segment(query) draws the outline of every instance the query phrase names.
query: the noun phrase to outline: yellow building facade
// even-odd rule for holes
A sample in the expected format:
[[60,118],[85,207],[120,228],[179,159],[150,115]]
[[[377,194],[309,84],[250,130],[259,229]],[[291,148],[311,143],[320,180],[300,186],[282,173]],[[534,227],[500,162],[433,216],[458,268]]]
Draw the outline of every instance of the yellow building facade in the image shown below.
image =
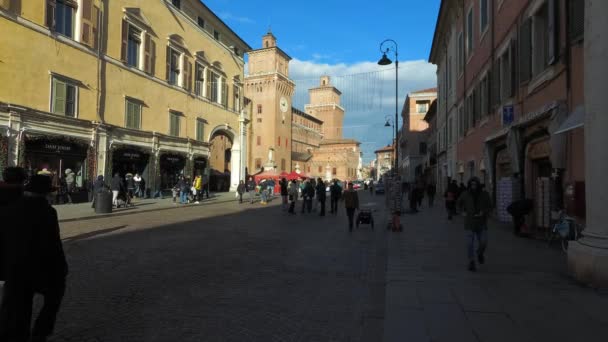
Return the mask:
[[211,168],[228,179],[229,187],[235,188],[245,171],[247,145],[243,143],[248,122],[243,93],[244,63],[243,54],[251,48],[199,0],[125,0],[119,1],[83,0],[0,1],[0,85],[0,125],[6,148],[5,165],[23,165],[30,173],[46,168],[60,174],[69,167],[80,175],[80,187],[98,175],[141,173],[152,192],[170,188],[180,175],[210,174]]

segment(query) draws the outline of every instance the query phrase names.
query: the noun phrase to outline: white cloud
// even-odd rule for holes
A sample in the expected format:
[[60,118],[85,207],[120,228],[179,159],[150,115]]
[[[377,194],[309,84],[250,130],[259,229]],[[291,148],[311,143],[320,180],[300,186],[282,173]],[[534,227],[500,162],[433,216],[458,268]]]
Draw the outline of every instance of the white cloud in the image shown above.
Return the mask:
[[[344,137],[359,139],[362,143],[361,147],[366,161],[372,160],[374,150],[389,143],[392,139],[392,133],[390,129],[384,127],[384,119],[387,114],[394,118],[395,110],[395,65],[380,66],[375,62],[367,61],[349,64],[345,63],[330,64],[321,62],[319,57],[311,61],[295,59],[290,62],[290,78],[296,82],[296,94],[294,98],[294,105],[301,109],[308,103],[308,89],[319,85],[319,78],[323,75],[330,75],[332,84],[342,92],[342,105],[346,111],[344,126]],[[418,90],[436,86],[436,67],[423,60],[399,62],[399,85],[398,110],[400,114],[407,93]]]

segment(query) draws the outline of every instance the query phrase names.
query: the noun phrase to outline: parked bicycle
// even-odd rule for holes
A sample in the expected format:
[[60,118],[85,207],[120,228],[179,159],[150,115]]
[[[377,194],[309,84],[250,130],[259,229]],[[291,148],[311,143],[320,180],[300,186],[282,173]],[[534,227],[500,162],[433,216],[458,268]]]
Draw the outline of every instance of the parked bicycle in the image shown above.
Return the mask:
[[560,240],[561,247],[564,252],[567,252],[569,242],[578,240],[582,235],[582,226],[576,222],[574,218],[567,215],[562,211],[559,214],[559,220],[554,224],[549,236],[548,241],[549,244],[556,240]]

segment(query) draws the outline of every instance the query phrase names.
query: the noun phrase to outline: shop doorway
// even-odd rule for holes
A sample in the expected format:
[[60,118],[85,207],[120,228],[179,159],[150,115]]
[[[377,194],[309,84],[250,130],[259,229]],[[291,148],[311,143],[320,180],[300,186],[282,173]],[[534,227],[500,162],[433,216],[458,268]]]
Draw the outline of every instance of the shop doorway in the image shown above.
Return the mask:
[[129,173],[133,175],[138,174],[143,177],[144,177],[147,182],[149,178],[148,172],[149,158],[149,154],[144,153],[139,150],[131,148],[121,148],[113,151],[112,158],[112,175],[119,173],[121,177],[125,178],[125,175]]
[[173,154],[163,154],[160,158],[160,163],[161,185],[162,190],[169,190],[174,187],[177,183],[180,176],[184,175],[184,171],[185,167],[186,159],[184,156]]
[[231,167],[232,149],[233,141],[229,133],[220,130],[213,133],[210,142],[211,147],[210,174],[210,190],[218,192],[229,192],[231,176]]

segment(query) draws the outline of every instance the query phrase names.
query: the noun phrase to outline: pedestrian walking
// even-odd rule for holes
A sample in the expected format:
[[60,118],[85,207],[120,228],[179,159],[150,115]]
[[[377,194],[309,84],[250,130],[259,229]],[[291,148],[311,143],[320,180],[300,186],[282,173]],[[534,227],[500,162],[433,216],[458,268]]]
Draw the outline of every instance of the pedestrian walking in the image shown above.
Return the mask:
[[456,213],[456,202],[458,197],[459,189],[457,183],[454,179],[448,186],[444,195],[447,210],[448,214],[448,220],[452,220],[453,217]]
[[316,191],[316,196],[318,203],[319,201],[320,209],[320,216],[325,216],[326,202],[326,187],[322,179],[318,178],[317,182]]
[[414,185],[410,187],[409,196],[408,196],[410,207],[410,211],[413,213],[417,213],[418,211],[417,207],[418,203],[418,191],[417,187]]
[[373,180],[370,180],[369,185],[369,187],[370,195],[372,195],[373,197],[374,193],[374,184]]
[[239,184],[237,187],[237,192],[239,200],[239,203],[242,204],[243,202],[243,195],[246,191],[246,186],[244,181],[242,179],[239,183]]
[[182,174],[179,179],[177,185],[176,183],[176,188],[179,189],[180,204],[187,204],[188,202],[188,197],[187,199],[188,193],[189,185],[184,176]]
[[[491,200],[489,195],[486,191],[482,190],[480,182],[478,178],[474,177],[468,183],[468,190],[462,194],[458,200],[458,207],[461,208],[465,217],[464,222],[464,227],[466,231],[467,245],[467,249],[469,261],[468,269],[473,272],[476,271],[475,254],[477,255],[477,261],[481,264],[485,264],[485,251],[487,247],[487,218],[491,209]],[[477,240],[477,248],[475,251],[475,243]]]
[[261,199],[260,202],[261,205],[266,205],[267,203],[267,191],[266,187],[267,181],[265,180],[263,180],[259,183],[258,190]]
[[303,194],[303,199],[304,197],[302,208],[302,212],[303,214],[306,210],[309,214],[312,212],[312,204],[315,192],[315,188],[313,186],[311,180],[307,180],[304,187]]
[[339,184],[338,180],[334,180],[332,185],[330,187],[330,196],[331,208],[330,213],[337,215],[338,209],[338,203],[342,195],[342,189]]
[[289,186],[288,191],[288,196],[290,204],[288,212],[290,214],[295,215],[295,207],[298,197],[299,191],[298,186],[296,180],[292,180]]
[[[202,178],[200,174],[197,174],[194,181],[193,180],[193,185],[192,189],[194,198],[195,204],[199,204],[200,203],[202,188]],[[242,201],[242,193],[241,195],[241,203]]]
[[249,177],[249,179],[246,184],[246,190],[249,196],[250,200],[250,204],[253,204],[254,202],[256,188],[256,184],[253,178],[254,177]]
[[141,177],[137,172],[133,178],[133,180],[135,184],[135,197],[139,198],[143,197],[143,193],[141,185],[142,179]]
[[426,191],[428,199],[428,203],[430,209],[431,208],[434,206],[434,201],[436,193],[436,188],[435,184],[431,183],[430,182],[427,186]]
[[[10,211],[10,215],[19,214],[19,233],[8,235],[15,240],[10,241],[13,248],[9,249],[9,257],[4,274],[6,279],[2,303],[0,310],[0,341],[30,341],[35,342],[46,341],[53,331],[56,319],[64,294],[68,269],[60,237],[57,213],[47,199],[52,189],[51,178],[37,174],[31,178],[25,190],[16,196],[12,202],[16,206]],[[33,298],[37,292],[44,297],[44,303],[30,333]],[[25,212],[33,212],[37,215],[26,215]]]
[[209,176],[205,174],[202,177],[202,189],[201,200],[205,195],[208,200],[210,197],[209,193],[210,183]]
[[118,208],[118,197],[122,190],[123,192],[124,190],[124,185],[119,173],[117,171],[111,181],[111,190],[113,195],[112,200],[113,205]]
[[71,195],[74,192],[75,188],[75,182],[76,174],[69,168],[68,167],[65,171],[65,179],[64,177],[66,188],[66,194],[68,201],[68,203],[72,204],[73,203]]
[[416,188],[416,196],[417,206],[418,208],[422,208],[422,205],[424,197],[425,188],[424,184],[420,179],[417,183]]
[[355,211],[359,210],[359,202],[358,193],[354,190],[354,186],[352,182],[349,182],[347,190],[344,191],[343,195],[345,206],[346,211],[349,223],[349,232],[352,232],[353,228]]
[[133,175],[131,173],[127,173],[125,179],[126,183],[127,195],[127,202],[129,205],[134,197],[136,188],[136,187]]
[[286,178],[282,178],[280,182],[279,181],[280,188],[280,192],[282,200],[282,210],[284,210],[284,211],[288,209],[289,186],[288,182]]
[[313,189],[314,189],[312,197],[311,196],[312,211],[316,213],[317,211],[317,209],[318,201],[316,197],[317,182],[314,178],[310,178],[310,183]]

